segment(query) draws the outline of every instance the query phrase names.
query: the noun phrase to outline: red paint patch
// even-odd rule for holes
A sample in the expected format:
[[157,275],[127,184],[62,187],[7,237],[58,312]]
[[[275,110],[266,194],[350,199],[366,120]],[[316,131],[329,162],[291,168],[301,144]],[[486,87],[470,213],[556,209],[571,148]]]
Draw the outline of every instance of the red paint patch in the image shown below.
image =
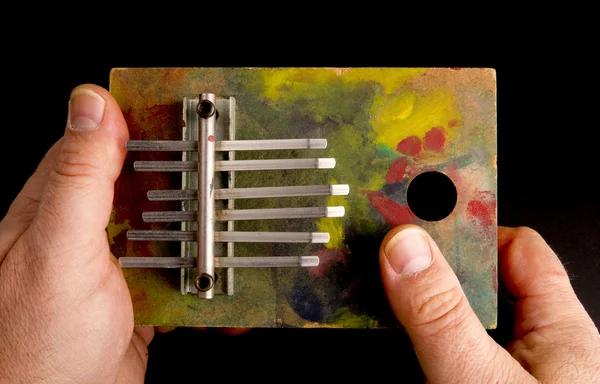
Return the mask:
[[182,120],[182,127],[186,127],[186,121],[184,120]]
[[322,248],[314,254],[319,257],[319,266],[307,268],[308,272],[313,276],[320,277],[324,277],[329,270],[334,265],[338,263],[342,263],[346,265],[348,253],[348,249],[334,249]]
[[416,217],[409,208],[408,206],[401,205],[389,198],[381,191],[365,191],[372,205],[384,218],[390,225],[395,226],[414,222]]
[[213,135],[209,135],[208,137],[208,141],[213,142],[215,141],[215,137]]
[[386,182],[389,184],[393,184],[401,181],[405,174],[408,163],[407,158],[400,158],[391,164],[388,171],[386,175]]
[[442,127],[434,127],[428,131],[424,138],[423,142],[423,146],[426,150],[439,151],[443,148],[446,139],[444,131]]
[[451,120],[449,121],[448,122],[448,127],[451,128],[455,128],[460,126],[461,124],[461,122],[457,120]]
[[[153,161],[181,161],[181,153],[173,152],[160,152],[144,151],[128,153],[118,181],[115,185],[114,204],[115,210],[114,223],[123,223],[126,219],[134,229],[145,229],[146,225],[141,218],[142,211],[156,211],[156,203],[146,200],[146,191],[152,189],[173,189],[180,188],[181,176],[171,175],[165,172],[134,172],[133,163],[138,160]],[[140,120],[137,114],[141,113],[133,109],[127,111],[124,116],[130,130],[130,138],[142,140],[181,140],[181,104],[174,103],[169,105],[156,105],[144,113],[145,118]],[[116,255],[123,255],[128,241],[113,244],[111,248]],[[170,210],[171,203],[160,206],[166,210]],[[175,203],[173,209],[178,209]]]
[[396,150],[401,153],[412,156],[416,156],[420,152],[422,148],[421,139],[416,136],[411,136],[402,140],[397,146]]
[[466,213],[467,211],[467,218],[471,223],[475,225],[479,224],[485,227],[491,227],[496,221],[496,200],[494,194],[490,191],[478,191],[475,196],[475,198],[468,203]]
[[481,201],[477,200],[473,200],[468,203],[467,210],[468,214],[472,217],[480,219],[487,225],[491,224],[491,221],[489,217],[491,213],[491,209],[488,205]]

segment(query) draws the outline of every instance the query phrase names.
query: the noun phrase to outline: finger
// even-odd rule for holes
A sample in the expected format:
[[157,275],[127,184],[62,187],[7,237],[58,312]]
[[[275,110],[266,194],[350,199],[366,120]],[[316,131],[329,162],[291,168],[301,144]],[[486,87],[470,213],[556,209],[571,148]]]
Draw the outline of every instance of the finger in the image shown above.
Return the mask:
[[148,358],[148,347],[154,336],[154,328],[150,326],[136,326],[132,335],[132,339],[119,369],[116,383],[121,384],[144,383],[145,373],[147,368]]
[[533,329],[545,326],[552,322],[560,320],[560,315],[567,317],[580,317],[585,312],[572,287],[567,272],[555,253],[551,249],[541,236],[534,230],[524,227],[514,228],[500,227],[498,232],[499,250],[499,278],[504,290],[517,301],[517,315],[521,317],[515,329],[515,337],[519,338]]
[[[150,326],[135,326],[134,329],[133,335],[139,336],[138,339],[141,337],[144,343],[140,345],[145,345],[146,347],[150,344],[153,339],[155,334],[154,329],[154,327]],[[134,338],[132,335],[132,341]]]
[[513,228],[499,227],[499,278],[504,290],[516,299],[515,312],[514,342],[508,348],[522,365],[530,367],[531,373],[543,381],[552,379],[556,369],[546,369],[546,365],[570,367],[583,374],[588,366],[581,356],[586,356],[586,345],[597,348],[600,343],[600,336],[593,322],[578,299],[571,285],[567,272],[557,256],[537,232],[527,227]]
[[154,328],[156,333],[164,334],[165,333],[171,332],[177,328],[178,327],[168,326],[157,326],[155,327]]
[[251,330],[252,328],[241,327],[237,327],[233,328],[229,327],[227,328],[218,328],[217,331],[218,332],[225,335],[230,336],[239,336],[245,334]]
[[29,226],[37,211],[42,192],[47,181],[48,175],[54,163],[57,154],[62,144],[62,139],[56,142],[46,154],[41,161],[33,175],[29,178],[22,189],[13,202],[4,218],[0,223],[0,265],[8,252],[17,240],[25,231]]
[[404,326],[412,342],[421,365],[428,380],[433,383],[474,382],[491,382],[498,381],[505,377],[515,378],[515,382],[528,382],[533,379],[512,358],[505,350],[501,348],[490,338],[469,304],[456,276],[431,237],[422,228],[412,225],[396,227],[388,233],[382,243],[379,257],[384,287],[392,308],[398,319]]
[[[108,223],[112,206],[114,183],[120,173],[126,154],[125,143],[128,138],[128,132],[124,118],[116,101],[105,89],[92,85],[84,85],[73,89],[69,104],[69,117],[63,141],[49,174],[47,184],[39,204],[39,211],[32,225],[36,230],[34,242],[42,243],[44,249],[80,249],[94,241],[106,242],[105,229]],[[77,262],[85,263],[89,262],[88,258],[97,256],[94,252],[83,252],[77,256]],[[56,252],[55,257],[58,263],[64,262],[63,257],[73,259],[72,254]],[[102,262],[109,262],[109,252],[105,252],[107,258]]]

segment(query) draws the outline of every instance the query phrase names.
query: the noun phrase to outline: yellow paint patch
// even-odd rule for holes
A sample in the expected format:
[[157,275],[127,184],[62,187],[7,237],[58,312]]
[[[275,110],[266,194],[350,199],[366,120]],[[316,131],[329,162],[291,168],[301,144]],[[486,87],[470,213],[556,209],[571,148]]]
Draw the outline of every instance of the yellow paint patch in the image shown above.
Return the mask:
[[391,94],[397,91],[408,82],[419,75],[424,74],[427,70],[423,68],[354,68],[341,75],[345,80],[355,82],[366,81],[370,81],[378,83],[381,85],[384,94]]
[[[444,88],[433,89],[425,94],[415,91],[404,86],[416,77],[424,74],[427,69],[419,68],[356,68],[340,70],[333,68],[289,68],[285,69],[262,70],[265,84],[264,96],[272,100],[276,100],[288,94],[311,94],[314,85],[321,84],[338,79],[352,83],[369,82],[375,82],[381,86],[381,91],[376,94],[371,110],[371,123],[376,134],[375,140],[376,144],[385,144],[390,148],[395,149],[398,143],[403,139],[410,136],[417,136],[422,139],[427,132],[433,127],[439,126],[447,128],[448,121],[461,119],[455,104],[455,96],[450,89]],[[446,129],[446,140],[450,141],[454,135],[454,130]]]
[[333,316],[330,316],[332,320],[327,323],[328,326],[333,327],[356,328],[377,328],[380,323],[376,320],[371,318],[367,315],[359,315],[352,313],[348,307],[343,307],[338,309]]
[[107,227],[107,234],[110,246],[111,245],[115,244],[114,238],[121,232],[124,230],[132,229],[129,220],[125,220],[125,222],[121,224],[114,223],[115,215],[115,208],[113,207],[111,211],[111,214],[108,226]]
[[313,84],[320,84],[338,78],[351,83],[368,82],[375,82],[381,85],[383,94],[391,94],[395,92],[413,78],[426,72],[426,69],[418,68],[400,68],[396,69],[382,68],[356,68],[341,70],[334,68],[287,68],[281,69],[263,70],[264,88],[264,96],[272,100],[278,99],[287,93],[292,93],[296,94],[308,91]]
[[[344,237],[345,239],[345,228],[344,224],[345,220],[341,218],[322,218],[316,223],[317,231],[322,232],[328,232],[330,236],[330,240],[324,247],[332,249],[341,248],[345,248]],[[346,196],[329,196],[326,206],[344,206],[346,211],[345,214],[346,218],[349,214],[348,209],[348,202]],[[331,183],[335,185],[335,182]]]
[[377,134],[375,139],[377,144],[383,144],[395,149],[398,143],[403,139],[410,136],[415,136],[422,138],[433,127],[445,127],[447,142],[453,138],[453,130],[447,129],[447,122],[453,120],[460,120],[460,116],[456,108],[454,95],[447,89],[439,89],[423,95],[411,90],[402,91],[397,95],[376,96],[373,107],[373,115],[371,121],[373,128]]
[[262,70],[264,85],[264,96],[272,100],[275,100],[289,93],[292,94],[310,94],[310,89],[312,85],[326,82],[337,77],[335,73],[326,69],[290,68],[284,69]]
[[397,99],[396,106],[397,110],[396,111],[394,120],[405,120],[411,116],[413,111],[414,107],[415,98],[413,94],[408,94],[407,97],[398,97]]

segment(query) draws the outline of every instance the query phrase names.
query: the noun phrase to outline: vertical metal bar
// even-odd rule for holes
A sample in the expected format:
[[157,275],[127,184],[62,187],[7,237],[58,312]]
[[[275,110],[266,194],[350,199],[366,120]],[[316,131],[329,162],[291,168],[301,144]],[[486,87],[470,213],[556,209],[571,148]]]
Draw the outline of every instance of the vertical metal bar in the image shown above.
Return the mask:
[[[229,140],[234,141],[236,128],[235,122],[236,114],[236,101],[234,97],[229,97]],[[234,268],[227,268],[226,295],[232,296],[234,292]],[[231,170],[228,174],[228,182],[227,188],[235,188],[235,171]],[[227,245],[227,257],[234,258],[234,243],[230,241]],[[234,225],[235,221],[228,221],[227,226],[227,231],[233,232],[235,230]],[[228,201],[228,209],[235,209],[235,200],[231,197]],[[235,160],[235,151],[232,150],[228,152],[228,160]]]
[[[194,141],[197,150],[197,133],[198,123],[197,124],[198,115],[190,106],[193,101],[184,96],[183,103],[183,112],[182,119],[183,125],[182,129],[183,133],[182,138],[183,141]],[[182,172],[182,189],[196,189],[196,195],[193,200],[186,201],[182,201],[182,211],[192,210],[197,202],[197,184],[192,185],[192,173],[186,172]],[[180,273],[180,290],[182,295],[186,295],[192,291],[190,283],[190,275],[191,269],[187,268],[181,268]],[[181,244],[181,258],[197,256],[197,242],[189,242],[183,241]],[[198,227],[192,228],[198,223],[185,222],[181,222],[181,231],[190,231]],[[182,152],[182,161],[192,160],[195,156],[197,162],[197,152]],[[194,268],[197,264],[197,257],[194,261]]]
[[197,265],[198,273],[195,280],[195,284],[198,291],[198,298],[209,299],[213,297],[214,277],[214,216],[215,212],[214,191],[215,163],[215,151],[216,95],[209,93],[200,94],[197,110],[199,116],[198,155],[198,253]]

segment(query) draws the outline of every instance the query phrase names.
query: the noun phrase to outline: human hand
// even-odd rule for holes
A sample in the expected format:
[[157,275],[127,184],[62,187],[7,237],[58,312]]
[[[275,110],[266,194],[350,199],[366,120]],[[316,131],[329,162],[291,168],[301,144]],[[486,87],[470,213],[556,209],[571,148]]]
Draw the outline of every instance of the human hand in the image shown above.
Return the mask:
[[408,333],[426,377],[430,383],[494,383],[499,382],[522,383],[595,383],[600,382],[600,336],[593,322],[574,293],[567,274],[557,256],[536,232],[527,228],[499,228],[499,278],[504,290],[515,299],[515,326],[513,332],[514,340],[504,349],[489,336],[471,308],[456,276],[431,237],[421,228],[410,225],[395,228],[383,239],[380,252],[380,261],[383,283],[393,311]]
[[90,84],[75,88],[71,95],[67,128],[64,135],[50,150],[11,206],[0,226],[0,382],[30,383],[35,382],[128,382],[143,382],[147,361],[147,346],[154,336],[153,327],[134,327],[132,305],[129,291],[120,269],[110,251],[105,230],[111,211],[115,181],[120,173],[126,154],[125,143],[128,138],[127,126],[117,103],[105,89]]

